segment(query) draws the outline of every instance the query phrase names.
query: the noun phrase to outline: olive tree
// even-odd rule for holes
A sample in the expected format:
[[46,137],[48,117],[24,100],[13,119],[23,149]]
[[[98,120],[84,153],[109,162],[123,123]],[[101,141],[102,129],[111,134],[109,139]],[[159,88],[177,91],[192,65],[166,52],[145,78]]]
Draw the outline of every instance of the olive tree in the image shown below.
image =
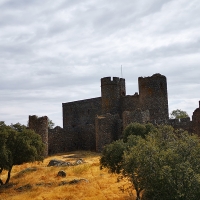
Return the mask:
[[[120,151],[119,161],[120,165],[115,158],[115,166],[119,167],[118,171],[132,183],[136,191],[137,196],[137,200],[143,199],[147,200],[156,200],[160,199],[165,200],[183,200],[187,199],[194,200],[200,196],[200,143],[199,138],[195,135],[190,135],[186,132],[182,130],[175,131],[171,126],[160,126],[156,127],[156,131],[150,132],[144,137],[132,135],[128,137],[127,141],[119,144],[124,148],[123,152]],[[115,141],[112,145],[107,145],[113,148],[106,147],[102,154],[102,158],[109,154],[109,151],[115,152],[114,146],[119,149],[119,147]],[[102,167],[106,167],[110,169],[113,164],[111,158],[107,164],[101,162]],[[105,157],[102,161],[106,161]],[[116,171],[111,170],[112,172]]]
[[[0,125],[0,173],[4,170],[8,170],[7,180],[6,178],[5,184],[9,183],[12,168],[14,165],[18,165],[22,164],[26,162],[41,161],[43,160],[43,157],[44,145],[40,136],[33,131],[25,128],[24,126],[20,126],[20,124],[15,125],[8,126],[1,122]],[[2,180],[0,180],[0,184],[4,184]]]

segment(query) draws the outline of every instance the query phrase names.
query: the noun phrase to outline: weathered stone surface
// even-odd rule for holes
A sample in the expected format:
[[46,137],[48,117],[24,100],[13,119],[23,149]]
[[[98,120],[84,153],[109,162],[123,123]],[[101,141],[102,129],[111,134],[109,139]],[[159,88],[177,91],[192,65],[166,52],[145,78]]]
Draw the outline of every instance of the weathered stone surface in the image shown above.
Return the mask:
[[133,122],[144,123],[146,123],[150,121],[150,117],[149,110],[143,111],[141,109],[137,109],[134,111],[124,111],[122,116],[123,120],[123,129],[125,129],[127,125],[128,125]]
[[97,152],[101,152],[103,148],[106,144],[108,144],[117,139],[120,131],[121,131],[119,125],[119,115],[112,115],[108,113],[107,114],[99,116],[96,117],[95,125],[96,129],[96,150]]
[[31,116],[29,116],[29,128],[33,130],[38,134],[41,136],[42,140],[45,145],[44,156],[47,156],[48,154],[48,143],[49,145],[48,136],[48,118],[47,116],[39,117],[38,117],[35,115]]
[[58,172],[57,176],[62,177],[66,177],[66,172],[62,170]]
[[52,166],[72,166],[79,165],[83,163],[84,163],[83,159],[79,159],[74,162],[66,162],[61,160],[53,159],[54,160],[50,160],[47,166],[49,167]]
[[199,137],[200,135],[200,100],[199,102],[199,108],[196,109],[193,113],[192,119],[192,123],[193,131],[197,134],[198,134]]
[[84,163],[83,159],[79,159],[72,164],[74,165],[79,165],[83,163]]
[[73,165],[69,162],[67,162],[60,160],[53,159],[52,161],[51,159],[47,166],[49,167],[52,166],[69,166]]

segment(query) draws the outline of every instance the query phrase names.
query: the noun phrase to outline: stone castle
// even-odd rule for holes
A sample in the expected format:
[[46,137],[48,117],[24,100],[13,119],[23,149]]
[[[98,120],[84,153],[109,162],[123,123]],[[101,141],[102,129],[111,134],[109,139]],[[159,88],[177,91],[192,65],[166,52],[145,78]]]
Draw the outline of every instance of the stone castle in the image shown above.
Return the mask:
[[65,103],[62,104],[63,112],[63,128],[57,126],[53,129],[48,129],[48,119],[46,116],[38,118],[36,115],[29,116],[29,128],[33,129],[37,133],[41,135],[42,139],[46,146],[46,155],[76,150],[91,150],[100,152],[104,145],[108,144],[117,139],[121,138],[124,129],[129,123],[134,122],[145,123],[149,122],[155,124],[169,124],[176,128],[182,128],[190,132],[194,132],[200,136],[200,101],[199,106],[193,113],[192,119],[190,122],[190,118],[176,119],[169,119],[168,106],[167,83],[166,77],[160,74],[155,74],[150,77],[138,77],[139,95],[137,92],[133,95],[126,95],[125,79],[116,77],[106,77],[101,79],[101,97]]

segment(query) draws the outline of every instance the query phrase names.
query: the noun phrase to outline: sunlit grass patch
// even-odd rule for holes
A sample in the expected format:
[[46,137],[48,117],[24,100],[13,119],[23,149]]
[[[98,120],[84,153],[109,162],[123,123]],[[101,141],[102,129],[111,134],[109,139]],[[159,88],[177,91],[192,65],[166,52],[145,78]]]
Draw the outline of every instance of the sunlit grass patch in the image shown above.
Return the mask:
[[72,173],[73,171],[74,175],[78,175],[83,174],[83,173],[88,171],[90,169],[91,165],[89,164],[80,164],[82,165],[73,166],[72,169]]
[[[130,199],[128,192],[123,192],[118,188],[126,182],[121,181],[117,181],[117,175],[113,174],[109,174],[106,169],[100,170],[99,161],[100,155],[94,152],[75,151],[75,152],[66,153],[64,154],[54,155],[47,158],[42,162],[27,163],[18,166],[14,166],[11,176],[10,183],[13,183],[10,188],[0,190],[0,200],[46,200],[92,200],[112,200],[114,199],[119,200]],[[56,159],[65,161],[74,162],[78,159],[83,159],[84,162],[82,164],[73,166],[57,167],[46,167],[51,159]],[[67,177],[58,177],[57,175],[60,170],[66,171]],[[70,181],[75,180],[81,180],[79,179],[86,180],[73,184],[69,184]],[[5,171],[3,176],[6,176]],[[35,168],[38,170],[31,170]],[[23,189],[17,189],[21,187]]]

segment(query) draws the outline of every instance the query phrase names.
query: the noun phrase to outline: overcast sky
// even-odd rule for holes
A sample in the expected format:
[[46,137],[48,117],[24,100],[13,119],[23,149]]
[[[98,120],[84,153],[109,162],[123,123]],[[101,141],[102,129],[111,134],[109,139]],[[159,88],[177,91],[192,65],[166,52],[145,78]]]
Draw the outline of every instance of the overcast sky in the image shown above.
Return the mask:
[[121,77],[121,64],[123,68],[123,76],[126,80],[127,94],[133,94],[138,91],[138,76],[150,76],[157,72],[167,76],[168,88],[169,112],[175,109],[180,109],[185,111],[191,116],[194,110],[199,106],[200,93],[200,0],[79,0],[0,0],[0,120],[8,124],[19,122],[26,125],[29,115],[48,116],[57,125],[62,126],[62,103],[101,96],[100,78],[110,76]]

